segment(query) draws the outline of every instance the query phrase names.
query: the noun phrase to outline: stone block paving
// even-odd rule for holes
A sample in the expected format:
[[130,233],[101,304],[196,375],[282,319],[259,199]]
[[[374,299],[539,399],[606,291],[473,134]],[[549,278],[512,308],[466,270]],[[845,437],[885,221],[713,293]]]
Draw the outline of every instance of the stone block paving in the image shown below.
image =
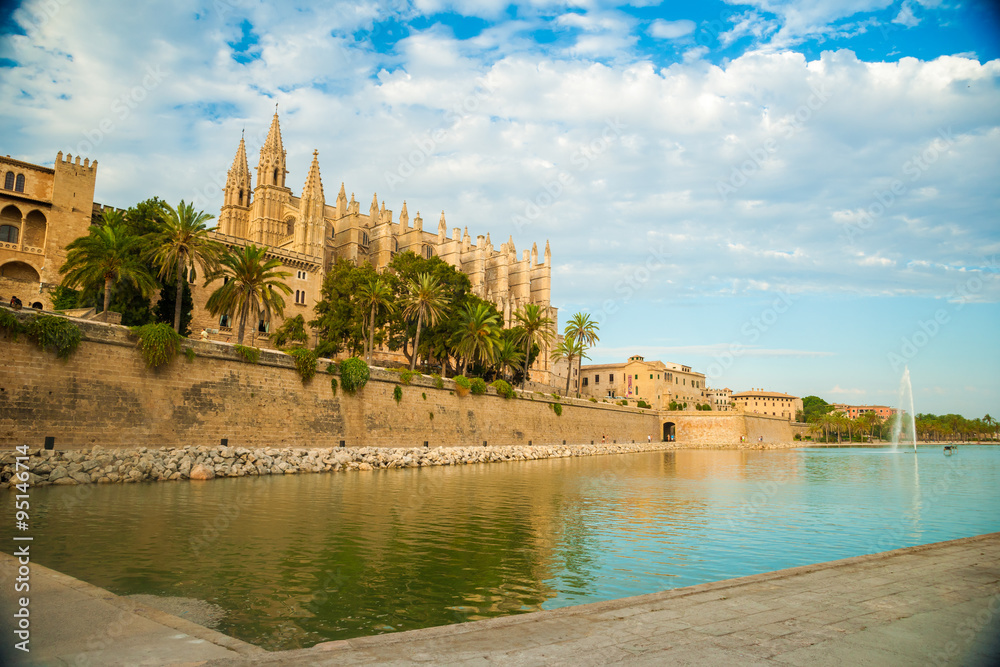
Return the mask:
[[[198,637],[207,642],[200,655],[188,640],[173,661],[151,662],[147,654],[141,664],[201,664],[219,667],[241,665],[607,665],[611,664],[644,665],[955,665],[974,667],[1000,666],[1000,533],[996,533],[624,599],[463,624],[324,643],[308,649],[270,653],[252,650],[230,638],[228,645],[212,644],[212,632]],[[114,647],[102,647],[100,664],[128,664],[136,648],[127,642],[121,646],[123,660],[114,662]],[[64,656],[85,649],[66,638],[58,652]],[[59,616],[45,606],[36,606],[40,615]],[[169,636],[155,644],[170,653]],[[106,591],[92,602],[108,604]],[[84,600],[74,612],[83,614]]]

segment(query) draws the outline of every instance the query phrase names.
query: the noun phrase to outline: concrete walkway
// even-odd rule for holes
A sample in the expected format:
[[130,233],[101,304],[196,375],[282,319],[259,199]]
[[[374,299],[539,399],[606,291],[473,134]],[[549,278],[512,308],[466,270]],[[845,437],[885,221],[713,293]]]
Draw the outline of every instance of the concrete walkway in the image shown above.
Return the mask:
[[[457,664],[552,665],[662,665],[956,665],[983,666],[1000,664],[1000,533],[996,533],[623,599],[477,622],[320,644],[305,650],[267,653],[232,639],[151,610],[117,598],[105,591],[34,565],[32,573],[33,658],[40,664],[156,665],[160,664],[253,665]],[[122,632],[108,629],[117,622]],[[123,641],[105,639],[121,634]]]

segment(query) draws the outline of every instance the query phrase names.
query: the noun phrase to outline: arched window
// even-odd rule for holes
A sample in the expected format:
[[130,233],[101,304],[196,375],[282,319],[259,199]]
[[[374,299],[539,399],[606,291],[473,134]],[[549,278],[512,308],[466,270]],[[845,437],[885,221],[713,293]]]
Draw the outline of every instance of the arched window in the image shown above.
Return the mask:
[[257,329],[258,333],[266,334],[268,331],[268,323],[261,319],[258,324],[258,328]]
[[227,314],[222,314],[220,318],[219,323],[220,327],[225,328],[231,328],[231,323],[230,316]]
[[273,181],[274,185],[278,185],[278,176],[279,170],[275,167],[273,174]]
[[12,172],[7,172],[4,179],[4,189],[10,190],[14,190],[15,178],[15,174]]
[[18,174],[16,177],[15,192],[24,192],[25,178],[23,174]]
[[17,227],[10,225],[2,225],[0,228],[0,242],[11,243],[17,243],[19,231]]

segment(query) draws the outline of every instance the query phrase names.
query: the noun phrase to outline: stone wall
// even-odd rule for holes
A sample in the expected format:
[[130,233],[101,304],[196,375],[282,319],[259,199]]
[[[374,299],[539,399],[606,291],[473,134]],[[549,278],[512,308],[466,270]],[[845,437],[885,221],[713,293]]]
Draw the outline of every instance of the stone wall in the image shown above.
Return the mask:
[[704,412],[662,412],[662,421],[676,423],[676,442],[679,447],[738,445],[742,436],[746,436],[746,442],[758,443],[762,437],[764,443],[793,442],[793,428],[786,418],[758,415],[750,415],[738,412],[727,413],[710,411]]
[[[182,353],[160,370],[147,368],[134,339],[124,327],[74,319],[84,335],[78,349],[64,361],[22,337],[16,341],[0,329],[5,361],[0,368],[0,450],[20,445],[40,446],[47,435],[55,438],[56,449],[211,446],[226,438],[231,447],[330,447],[339,445],[391,447],[479,445],[543,445],[600,443],[604,435],[608,443],[641,442],[661,434],[659,415],[646,410],[529,393],[520,398],[504,399],[494,394],[458,396],[450,379],[438,390],[430,377],[418,377],[403,386],[397,373],[373,369],[370,383],[354,396],[332,390],[324,359],[315,378],[303,384],[289,355],[264,350],[257,365],[245,362],[230,344],[185,340],[196,356],[190,362]],[[397,404],[392,395],[398,385],[404,394]],[[555,402],[562,405],[561,417],[552,409]]]

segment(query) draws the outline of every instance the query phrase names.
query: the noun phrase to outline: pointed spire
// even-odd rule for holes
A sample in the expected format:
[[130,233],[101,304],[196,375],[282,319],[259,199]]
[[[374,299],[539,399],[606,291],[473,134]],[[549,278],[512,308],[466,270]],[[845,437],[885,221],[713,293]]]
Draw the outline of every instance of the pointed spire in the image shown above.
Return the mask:
[[285,152],[283,148],[280,130],[280,126],[276,108],[266,140],[260,150],[260,157],[257,168],[257,185],[273,185],[284,188],[286,171],[285,166]]
[[544,264],[550,264],[551,260],[551,252],[549,242],[547,239],[544,252]]
[[442,209],[440,220],[439,219],[438,232],[440,234],[447,234],[447,224],[445,218],[445,214]]
[[276,108],[268,134],[262,149],[275,150],[280,153],[283,153],[283,148],[278,114],[276,104]]
[[486,237],[485,242],[487,247],[491,247],[492,245],[490,235],[488,231]]
[[245,141],[242,135],[230,172],[230,178],[243,174],[249,174],[249,169],[245,146]]
[[406,201],[404,200],[401,211],[399,217],[399,223],[401,228],[404,229],[409,227],[409,218],[407,208]]
[[342,181],[340,188],[337,199],[346,201],[346,195],[344,183]]
[[302,191],[302,200],[310,199],[325,203],[325,200],[321,178],[318,157],[318,150],[314,150],[313,160]]

